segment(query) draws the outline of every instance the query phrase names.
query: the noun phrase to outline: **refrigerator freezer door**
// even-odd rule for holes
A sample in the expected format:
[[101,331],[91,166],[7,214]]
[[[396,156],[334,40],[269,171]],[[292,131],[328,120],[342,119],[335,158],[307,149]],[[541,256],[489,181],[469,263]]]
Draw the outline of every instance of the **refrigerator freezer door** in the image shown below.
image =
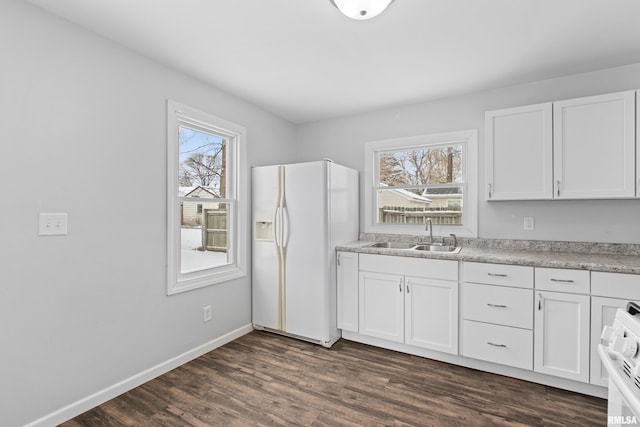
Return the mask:
[[327,161],[285,165],[285,186],[284,245],[286,256],[286,271],[285,332],[320,341],[329,341],[330,309],[329,303],[330,295],[330,266],[328,252],[328,184]]
[[[279,312],[279,290],[278,281],[279,273],[278,252],[273,234],[276,230],[278,186],[279,166],[256,167],[252,171],[252,180],[253,192],[252,201],[253,216],[252,221],[253,227],[252,258],[252,319],[254,324],[273,329],[280,329]],[[268,227],[274,232],[270,236],[263,228]]]

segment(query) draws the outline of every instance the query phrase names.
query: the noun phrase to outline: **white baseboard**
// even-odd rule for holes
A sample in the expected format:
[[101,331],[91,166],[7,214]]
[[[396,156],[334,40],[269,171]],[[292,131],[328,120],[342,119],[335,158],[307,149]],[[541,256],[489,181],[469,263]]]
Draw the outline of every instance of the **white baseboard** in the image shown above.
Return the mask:
[[25,427],[43,427],[56,426],[101,404],[137,387],[186,363],[238,338],[252,331],[253,325],[249,324],[166,361],[115,384],[53,412],[30,423]]

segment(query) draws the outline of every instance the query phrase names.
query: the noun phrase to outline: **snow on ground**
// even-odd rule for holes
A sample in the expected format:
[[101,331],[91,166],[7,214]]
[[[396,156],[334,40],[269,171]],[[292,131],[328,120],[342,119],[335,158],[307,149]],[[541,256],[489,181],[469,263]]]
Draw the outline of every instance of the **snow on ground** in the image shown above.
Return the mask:
[[227,255],[225,252],[199,251],[198,248],[202,246],[202,232],[200,228],[181,228],[181,272],[186,272],[223,265],[227,263]]

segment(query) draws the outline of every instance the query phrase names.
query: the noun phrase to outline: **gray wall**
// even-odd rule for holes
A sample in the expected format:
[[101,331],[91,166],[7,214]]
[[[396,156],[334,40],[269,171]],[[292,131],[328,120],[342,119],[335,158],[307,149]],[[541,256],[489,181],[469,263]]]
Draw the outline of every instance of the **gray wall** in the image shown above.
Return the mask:
[[[369,113],[301,125],[296,128],[297,160],[302,161],[326,157],[359,170],[364,171],[364,143],[376,140],[475,128],[479,130],[479,190],[485,189],[484,111],[632,89],[640,89],[640,64],[627,66],[477,93],[426,103],[386,109]],[[640,200],[490,202],[484,201],[484,191],[479,191],[479,237],[545,240],[588,241],[621,243],[640,243]],[[523,216],[533,216],[535,220],[535,231],[523,231]]]
[[[166,296],[166,100],[170,98],[247,127],[250,166],[292,160],[285,157],[293,151],[294,126],[228,94],[195,81],[19,1],[3,0],[0,4],[0,136],[0,207],[0,426],[18,426],[34,420],[250,323],[250,277],[173,296]],[[68,212],[69,235],[38,237],[38,212]],[[202,307],[209,304],[213,306],[213,322],[202,323]]]

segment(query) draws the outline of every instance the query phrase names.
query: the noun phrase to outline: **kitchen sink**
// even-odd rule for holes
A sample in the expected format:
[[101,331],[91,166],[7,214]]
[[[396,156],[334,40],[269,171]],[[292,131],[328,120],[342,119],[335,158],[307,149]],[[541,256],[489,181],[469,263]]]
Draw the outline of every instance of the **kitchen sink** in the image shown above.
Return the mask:
[[459,247],[443,245],[438,243],[418,243],[418,244],[406,242],[376,242],[367,245],[364,247],[375,248],[397,249],[435,252],[458,253],[461,248]]
[[422,244],[416,246],[412,248],[413,250],[426,251],[435,252],[439,252],[458,253],[461,248],[459,247],[435,244]]
[[403,242],[378,242],[371,244],[367,245],[367,247],[377,248],[400,249],[412,249],[415,245],[416,247],[415,243]]

